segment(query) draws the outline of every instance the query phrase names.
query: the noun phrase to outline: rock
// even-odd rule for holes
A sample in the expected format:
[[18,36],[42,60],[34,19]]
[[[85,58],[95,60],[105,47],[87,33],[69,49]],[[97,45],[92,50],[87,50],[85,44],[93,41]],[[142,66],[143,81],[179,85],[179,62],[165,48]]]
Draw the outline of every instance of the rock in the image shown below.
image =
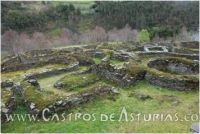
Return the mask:
[[103,57],[104,55],[104,53],[100,51],[95,51],[95,55],[94,53],[95,57]]
[[60,106],[63,102],[61,99],[59,102],[58,100],[55,104],[56,106]]
[[7,114],[9,111],[10,110],[4,107],[0,110],[4,113]]
[[68,67],[68,69],[74,69],[78,67],[79,66],[79,62],[75,62],[77,63],[70,64]]
[[140,100],[144,100],[143,101],[148,99],[152,99],[153,98],[149,95],[142,93],[138,92],[134,92],[130,94],[129,97],[133,96]]
[[7,79],[9,80],[6,80],[2,82],[1,83],[1,88],[12,87],[13,85],[14,84],[12,79]]
[[37,80],[35,79],[30,79],[26,81],[32,85],[32,86],[37,87],[35,88],[39,91],[42,91],[42,89],[41,89],[39,84]]
[[104,57],[101,61],[104,63],[109,63],[110,59],[110,58],[111,57],[108,56]]
[[30,104],[30,109],[33,110],[31,109],[35,109],[35,104],[33,103]]
[[191,129],[191,132],[195,133],[199,133],[200,131],[199,130],[200,126],[199,123],[193,123],[191,126],[190,131]]
[[40,110],[35,108],[34,110],[33,108],[33,112],[37,114],[38,112],[39,114]]
[[111,90],[114,94],[119,94],[120,93],[118,89],[114,87],[112,87]]
[[69,101],[72,103],[70,104],[74,106],[80,104],[82,102],[82,98],[80,97],[75,97],[68,100]]
[[60,89],[64,87],[63,83],[61,82],[56,82],[54,85],[55,88]]
[[32,74],[29,73],[24,75],[21,77],[25,80],[27,80],[33,78]]
[[21,88],[20,83],[18,83],[14,84],[14,86],[12,88],[13,93],[16,95],[22,96],[22,86]]
[[50,109],[54,107],[53,105],[49,105],[48,108]]
[[67,103],[65,102],[63,102],[62,104],[63,108]]
[[28,80],[29,83],[34,86],[39,86],[39,84],[37,80],[35,79],[32,79]]

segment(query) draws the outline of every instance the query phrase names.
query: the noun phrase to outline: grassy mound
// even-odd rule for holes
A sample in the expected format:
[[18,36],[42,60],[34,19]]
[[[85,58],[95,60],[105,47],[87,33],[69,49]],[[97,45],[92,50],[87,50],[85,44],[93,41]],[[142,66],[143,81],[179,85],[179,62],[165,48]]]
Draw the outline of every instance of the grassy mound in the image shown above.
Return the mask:
[[67,75],[61,79],[56,82],[58,82],[62,83],[63,87],[63,89],[65,89],[67,91],[75,91],[79,89],[90,85],[91,84],[95,83],[95,82],[99,81],[99,79],[97,75],[95,74],[82,74],[78,75],[72,74],[68,74],[70,75]]

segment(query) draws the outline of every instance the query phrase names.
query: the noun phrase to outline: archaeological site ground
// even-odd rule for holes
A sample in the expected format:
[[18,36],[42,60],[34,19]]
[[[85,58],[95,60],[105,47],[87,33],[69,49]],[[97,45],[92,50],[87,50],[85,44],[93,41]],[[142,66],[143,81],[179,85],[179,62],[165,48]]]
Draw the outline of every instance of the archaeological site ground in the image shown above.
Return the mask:
[[[194,54],[190,52],[191,51],[198,51],[198,42],[181,42],[177,44],[146,44],[142,45],[134,42],[128,43],[116,43],[112,45],[108,43],[61,49],[35,50],[22,53],[14,57],[9,57],[2,62],[2,81],[1,85],[2,91],[2,122],[6,121],[5,114],[18,113],[29,113],[34,115],[38,114],[39,118],[42,118],[43,110],[49,108],[44,113],[47,120],[52,119],[52,121],[37,121],[31,122],[27,119],[23,122],[18,121],[3,123],[3,131],[9,132],[11,128],[19,132],[45,132],[49,130],[53,132],[111,132],[130,132],[134,131],[143,132],[150,132],[163,131],[170,127],[169,132],[179,132],[183,131],[188,132],[193,121],[170,121],[170,118],[165,121],[158,120],[154,121],[130,121],[133,119],[128,115],[128,122],[124,116],[119,122],[119,120],[122,108],[125,107],[128,114],[135,114],[139,113],[143,114],[156,113],[170,114],[174,115],[178,112],[180,118],[184,118],[184,114],[188,114],[188,119],[193,118],[197,121],[192,115],[198,114],[198,88],[199,80],[198,75],[199,71],[198,54]],[[53,116],[55,113],[64,112],[69,113],[81,113],[82,115],[76,121],[74,116],[63,121],[58,121],[63,119],[60,114],[59,119]],[[114,121],[102,121],[99,114],[110,114],[115,113]],[[188,46],[189,51],[178,52]],[[92,115],[91,114],[96,114],[96,121]],[[146,120],[151,117],[146,116]]]
[[[170,31],[163,29],[158,32],[159,38],[153,36],[150,29],[145,29],[142,27],[154,25],[153,21],[151,25],[146,23],[151,20],[147,18],[143,26],[143,19],[133,24],[138,26],[138,34],[131,25],[121,29],[119,28],[111,31],[96,27],[93,27],[93,19],[99,22],[118,26],[118,22],[122,23],[120,19],[116,17],[117,21],[108,15],[101,14],[105,20],[113,19],[113,22],[104,22],[99,20],[98,15],[93,18],[93,15],[86,5],[93,6],[95,2],[89,2],[83,5],[75,4],[66,8],[63,6],[58,12],[56,8],[57,3],[42,2],[38,4],[21,2],[17,8],[8,9],[17,5],[4,2],[2,12],[7,13],[8,16],[3,16],[2,25],[1,75],[1,132],[4,133],[99,133],[161,133],[165,132],[172,133],[185,133],[198,132],[199,123],[199,41],[193,39],[185,39],[190,35],[185,33],[175,37],[178,33],[174,32],[168,39],[166,33]],[[43,26],[43,20],[39,21],[42,24],[34,25],[26,25],[26,18],[18,24],[18,19],[10,19],[9,15],[14,12],[18,13],[32,11],[32,8],[39,10],[40,6],[40,13],[44,7],[57,12],[46,13],[48,17],[53,14],[55,18],[49,21]],[[96,2],[98,9],[98,13],[110,11],[109,4],[113,5],[113,10],[126,6],[126,2],[116,5],[112,4],[116,2],[100,3]],[[54,30],[49,36],[49,32],[40,31],[34,35],[32,30],[37,28],[41,29],[48,25],[48,28],[52,26]],[[55,26],[59,27],[68,26],[68,30],[55,29]],[[61,13],[67,11],[69,12],[68,20]],[[60,17],[68,22],[65,26],[63,21],[57,19]],[[123,24],[127,24],[129,19],[125,17]],[[97,30],[87,31],[88,27],[92,27]],[[80,6],[81,16],[76,15]],[[128,11],[136,12],[129,8],[130,2],[127,6]],[[59,22],[54,22],[56,18]],[[169,26],[174,20],[169,22]],[[151,12],[148,7],[147,11]],[[26,31],[27,35],[23,32]]]

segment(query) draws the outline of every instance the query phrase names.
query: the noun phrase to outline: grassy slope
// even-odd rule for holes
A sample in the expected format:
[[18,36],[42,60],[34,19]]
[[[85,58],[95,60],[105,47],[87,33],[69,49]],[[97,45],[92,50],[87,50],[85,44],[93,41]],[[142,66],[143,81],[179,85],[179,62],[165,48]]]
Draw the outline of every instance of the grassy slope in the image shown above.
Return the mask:
[[[92,103],[85,104],[80,107],[73,110],[72,112],[77,113],[77,112],[86,113],[96,113],[97,121],[86,121],[80,120],[74,121],[69,121],[67,120],[63,122],[62,121],[58,122],[28,122],[30,121],[22,122],[12,122],[5,124],[3,124],[2,129],[3,132],[168,132],[189,132],[189,128],[192,122],[185,122],[187,121],[181,122],[162,122],[158,121],[152,122],[145,122],[143,121],[139,122],[135,121],[131,122],[124,122],[126,121],[118,122],[119,121],[112,122],[110,121],[106,122],[100,121],[98,117],[99,117],[100,113],[113,113],[113,111],[117,115],[115,119],[118,119],[120,111],[124,105],[129,113],[171,113],[173,114],[177,112],[181,115],[192,113],[198,113],[198,108],[196,103],[195,103],[198,99],[198,92],[183,92],[173,91],[155,86],[153,86],[145,82],[139,82],[139,83],[126,89],[121,90],[119,97],[114,101],[106,99],[102,99],[91,102]],[[144,101],[139,100],[133,97],[128,97],[129,93],[135,90],[142,92],[147,93],[153,97],[153,99]],[[159,98],[162,98],[162,95],[173,95],[177,97],[181,102],[178,106],[172,106],[169,102],[165,102],[161,103]],[[16,113],[22,112],[25,113],[26,111],[22,109],[15,112]]]

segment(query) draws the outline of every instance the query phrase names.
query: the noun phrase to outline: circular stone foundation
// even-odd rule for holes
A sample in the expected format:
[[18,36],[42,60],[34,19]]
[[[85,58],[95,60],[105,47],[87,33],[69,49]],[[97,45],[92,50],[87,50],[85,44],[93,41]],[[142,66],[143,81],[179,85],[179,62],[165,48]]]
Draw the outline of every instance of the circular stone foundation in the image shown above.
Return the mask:
[[199,64],[192,61],[193,60],[189,60],[178,58],[163,58],[159,59],[153,60],[148,63],[148,65],[150,68],[154,68],[160,71],[167,73],[169,73],[181,75],[194,75],[199,73]]

